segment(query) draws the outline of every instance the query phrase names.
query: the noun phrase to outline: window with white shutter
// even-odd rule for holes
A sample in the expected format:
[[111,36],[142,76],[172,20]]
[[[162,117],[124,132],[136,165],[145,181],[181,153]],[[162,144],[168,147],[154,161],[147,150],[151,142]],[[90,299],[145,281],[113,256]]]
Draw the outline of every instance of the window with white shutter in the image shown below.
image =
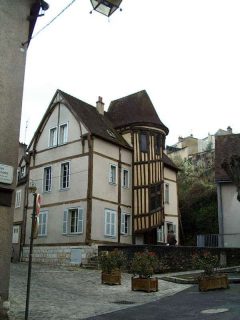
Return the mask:
[[77,207],[79,208],[69,208],[64,210],[63,223],[63,234],[78,234],[83,233],[83,208]]
[[46,167],[44,168],[43,185],[43,192],[49,192],[51,191],[52,181],[52,171],[51,167]]
[[126,213],[121,213],[121,234],[125,235],[129,235],[130,233],[130,215]]
[[104,232],[105,236],[114,237],[116,236],[116,211],[111,210],[107,209],[105,211],[105,230]]
[[109,173],[109,183],[112,184],[116,184],[117,182],[117,166],[113,164],[110,164]]
[[49,148],[53,147],[57,145],[57,127],[54,127],[50,129],[49,132],[49,145],[48,143]]
[[47,225],[48,211],[41,211],[39,214],[39,221],[38,236],[47,236]]
[[21,207],[21,190],[17,190],[16,193],[15,204],[15,208],[17,208]]
[[122,176],[122,187],[125,188],[129,188],[129,171],[127,169],[123,169]]
[[67,234],[68,232],[67,233],[68,227],[68,210],[66,209],[64,210],[63,221],[63,234]]
[[68,137],[68,124],[66,123],[59,126],[59,142],[58,140],[59,145],[61,145],[67,143]]
[[60,185],[60,189],[65,189],[69,188],[70,184],[70,163],[68,162],[66,162],[61,164],[61,168]]

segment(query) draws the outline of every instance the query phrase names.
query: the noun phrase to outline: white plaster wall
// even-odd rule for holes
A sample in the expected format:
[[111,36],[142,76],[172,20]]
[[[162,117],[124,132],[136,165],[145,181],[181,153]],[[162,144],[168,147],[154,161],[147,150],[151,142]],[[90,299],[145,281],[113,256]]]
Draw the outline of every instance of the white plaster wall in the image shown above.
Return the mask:
[[164,170],[164,184],[168,184],[169,186],[169,203],[164,203],[164,205],[165,215],[169,214],[178,216],[178,200],[177,189],[176,176],[176,172],[165,167]]
[[80,131],[80,127],[78,122],[74,116],[66,106],[62,104],[57,104],[45,125],[42,132],[37,144],[37,151],[48,149],[49,137],[49,130],[52,128],[60,125],[66,123],[68,124],[68,142],[74,141],[75,140],[80,139],[81,136]]
[[[111,201],[117,202],[118,200],[118,180],[116,184],[110,184],[109,181],[109,174],[110,164],[116,165],[117,167],[117,172],[118,170],[118,163],[116,159],[116,162],[98,155],[94,154],[93,159],[93,196],[96,197],[106,200]],[[117,176],[118,178],[118,173]]]
[[[47,207],[41,206],[41,211],[48,211],[47,234],[47,236],[41,236],[34,240],[34,244],[53,244],[57,243],[62,244],[72,243],[83,242],[85,241],[86,219],[86,209],[87,205],[86,201],[82,201],[76,203],[68,204],[64,204],[56,206]],[[75,208],[77,207],[82,207],[84,210],[83,214],[84,216],[84,223],[83,234],[75,235],[62,235],[63,225],[63,221],[64,209],[71,208]],[[27,245],[29,242],[30,233],[31,227],[31,219],[32,211],[30,208],[27,213],[26,241]]]
[[[125,169],[129,171],[129,188],[122,187],[122,180],[121,183],[121,203],[128,206],[132,206],[132,168],[123,164],[122,167],[122,171],[123,173],[124,168]],[[122,177],[122,174],[121,172],[121,178],[123,181]]]
[[[25,185],[21,185],[16,188],[14,198],[14,222],[19,222],[23,220],[24,204],[25,187]],[[21,202],[20,207],[16,208],[15,209],[16,199],[16,192],[19,190],[21,190]]]
[[53,148],[48,149],[43,152],[37,154],[35,160],[35,166],[36,166],[49,163],[55,161],[59,159],[66,159],[64,158],[82,154],[82,145],[80,140],[76,142],[69,144],[67,144]]
[[[84,156],[68,160],[70,164],[70,187],[64,190],[60,190],[60,183],[61,163],[66,161],[61,161],[56,163],[50,164],[52,168],[52,187],[50,192],[43,192],[43,184],[44,166],[31,170],[29,178],[35,182],[37,188],[37,192],[42,195],[42,205],[67,201],[79,199],[83,199],[87,197],[88,171],[88,156]],[[47,163],[46,167],[50,165]]]
[[[237,199],[237,195],[236,188],[234,185],[230,184],[222,184],[222,192],[223,218],[223,222],[224,226],[223,230],[224,234],[230,234],[229,236],[225,236],[224,239],[224,246],[229,247],[239,247],[240,235],[240,203]],[[235,234],[236,235],[231,235],[231,234]]]
[[122,134],[122,137],[126,140],[129,145],[130,146],[134,146],[132,144],[131,133],[125,133],[127,134]]
[[94,137],[94,151],[95,151],[117,160],[119,159],[119,147],[109,142],[102,140],[101,140],[98,138]]

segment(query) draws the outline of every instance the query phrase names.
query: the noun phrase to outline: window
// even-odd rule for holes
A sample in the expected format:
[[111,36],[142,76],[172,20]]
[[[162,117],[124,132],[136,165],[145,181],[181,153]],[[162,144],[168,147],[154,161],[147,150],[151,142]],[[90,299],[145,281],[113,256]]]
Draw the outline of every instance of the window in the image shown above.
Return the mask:
[[65,189],[69,188],[70,176],[70,163],[68,162],[66,162],[61,164],[61,176],[60,187],[61,189]]
[[121,216],[121,234],[125,235],[129,235],[130,233],[130,215],[125,213],[122,213]]
[[21,178],[25,177],[26,173],[26,166],[21,166],[20,169],[20,178]]
[[78,234],[83,233],[83,208],[77,207],[79,208],[72,208],[66,209],[64,210],[63,225],[63,234]]
[[104,231],[105,236],[115,237],[116,235],[116,212],[112,210],[106,209],[105,212],[105,233]]
[[68,126],[67,124],[63,124],[59,126],[59,145],[61,145],[67,143],[68,135]]
[[127,188],[129,188],[129,171],[125,169],[123,169],[122,178],[122,187]]
[[38,236],[47,236],[47,223],[48,211],[43,211],[39,213],[39,221]]
[[17,190],[16,193],[15,204],[15,208],[17,208],[21,207],[21,190]]
[[47,167],[45,168],[44,169],[43,187],[43,192],[50,192],[51,190],[52,180],[52,176],[51,167]]
[[166,183],[165,186],[164,201],[165,203],[169,204],[169,184]]
[[14,244],[20,243],[19,242],[19,238],[20,226],[18,225],[14,226],[13,227],[12,242]]
[[110,166],[109,177],[109,183],[112,184],[116,184],[117,178],[117,169],[116,165],[111,164]]
[[147,135],[146,133],[141,133],[140,136],[140,151],[143,152],[148,152],[148,148]]
[[161,205],[161,184],[157,184],[150,187],[150,210],[153,211],[159,209]]
[[161,150],[161,134],[160,136],[159,134],[155,136],[155,147],[156,153],[160,154]]
[[53,147],[57,145],[57,127],[53,127],[55,128],[51,128],[49,134],[49,147]]
[[164,239],[164,225],[163,225],[157,229],[157,242],[165,242]]

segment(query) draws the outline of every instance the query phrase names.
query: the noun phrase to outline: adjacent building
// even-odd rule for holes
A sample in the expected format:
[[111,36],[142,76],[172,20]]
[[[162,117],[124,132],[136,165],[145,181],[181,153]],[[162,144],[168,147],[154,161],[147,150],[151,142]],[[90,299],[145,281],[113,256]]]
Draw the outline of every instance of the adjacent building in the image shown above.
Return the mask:
[[[216,145],[215,178],[217,186],[218,202],[219,237],[219,246],[228,247],[240,247],[240,203],[237,197],[240,185],[240,161],[231,165],[232,157],[240,157],[240,134],[230,134],[216,137]],[[232,172],[228,173],[224,168],[224,163],[230,166]],[[232,179],[232,173],[236,177]]]
[[[0,0],[0,25],[1,29],[0,36],[0,59],[1,63],[0,74],[0,111],[1,115],[0,128],[0,225],[0,306],[0,318],[3,311],[2,302],[8,299],[11,250],[12,224],[13,220],[13,209],[15,194],[16,171],[18,163],[18,146],[23,89],[26,55],[26,50],[31,38],[35,23],[37,19],[39,11],[44,1],[36,0],[28,0],[16,1]],[[25,43],[24,48],[21,43]]]
[[[66,264],[71,263],[84,263],[95,253],[98,244],[165,244],[168,230],[174,230],[178,239],[178,206],[176,178],[178,169],[164,153],[165,140],[168,130],[159,118],[149,96],[145,90],[111,102],[108,111],[104,111],[104,104],[100,96],[94,107],[60,90],[57,90],[27,150],[27,155],[22,160],[21,165],[27,169],[18,169],[28,175],[28,184],[34,183],[42,197],[38,236],[34,243],[34,261]],[[22,231],[20,240],[23,260],[28,259],[28,254],[32,207],[32,197],[25,192],[25,206],[22,202]],[[18,188],[20,193],[22,188],[20,179]]]

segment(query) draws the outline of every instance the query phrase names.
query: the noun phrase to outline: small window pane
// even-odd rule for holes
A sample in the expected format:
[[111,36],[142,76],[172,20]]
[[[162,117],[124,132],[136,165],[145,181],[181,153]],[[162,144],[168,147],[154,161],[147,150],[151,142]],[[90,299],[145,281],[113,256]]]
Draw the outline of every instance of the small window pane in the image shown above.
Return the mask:
[[49,140],[49,147],[53,147],[57,145],[57,128],[55,127],[56,128],[52,128],[50,129]]
[[143,152],[148,152],[148,147],[147,138],[147,134],[145,133],[141,133],[140,136],[140,151]]
[[68,130],[67,124],[62,124],[64,125],[60,125],[59,130],[59,143],[60,145],[63,144],[67,143],[67,128]]
[[65,189],[70,187],[69,186],[70,172],[69,167],[70,169],[69,162],[61,164],[61,189]]

